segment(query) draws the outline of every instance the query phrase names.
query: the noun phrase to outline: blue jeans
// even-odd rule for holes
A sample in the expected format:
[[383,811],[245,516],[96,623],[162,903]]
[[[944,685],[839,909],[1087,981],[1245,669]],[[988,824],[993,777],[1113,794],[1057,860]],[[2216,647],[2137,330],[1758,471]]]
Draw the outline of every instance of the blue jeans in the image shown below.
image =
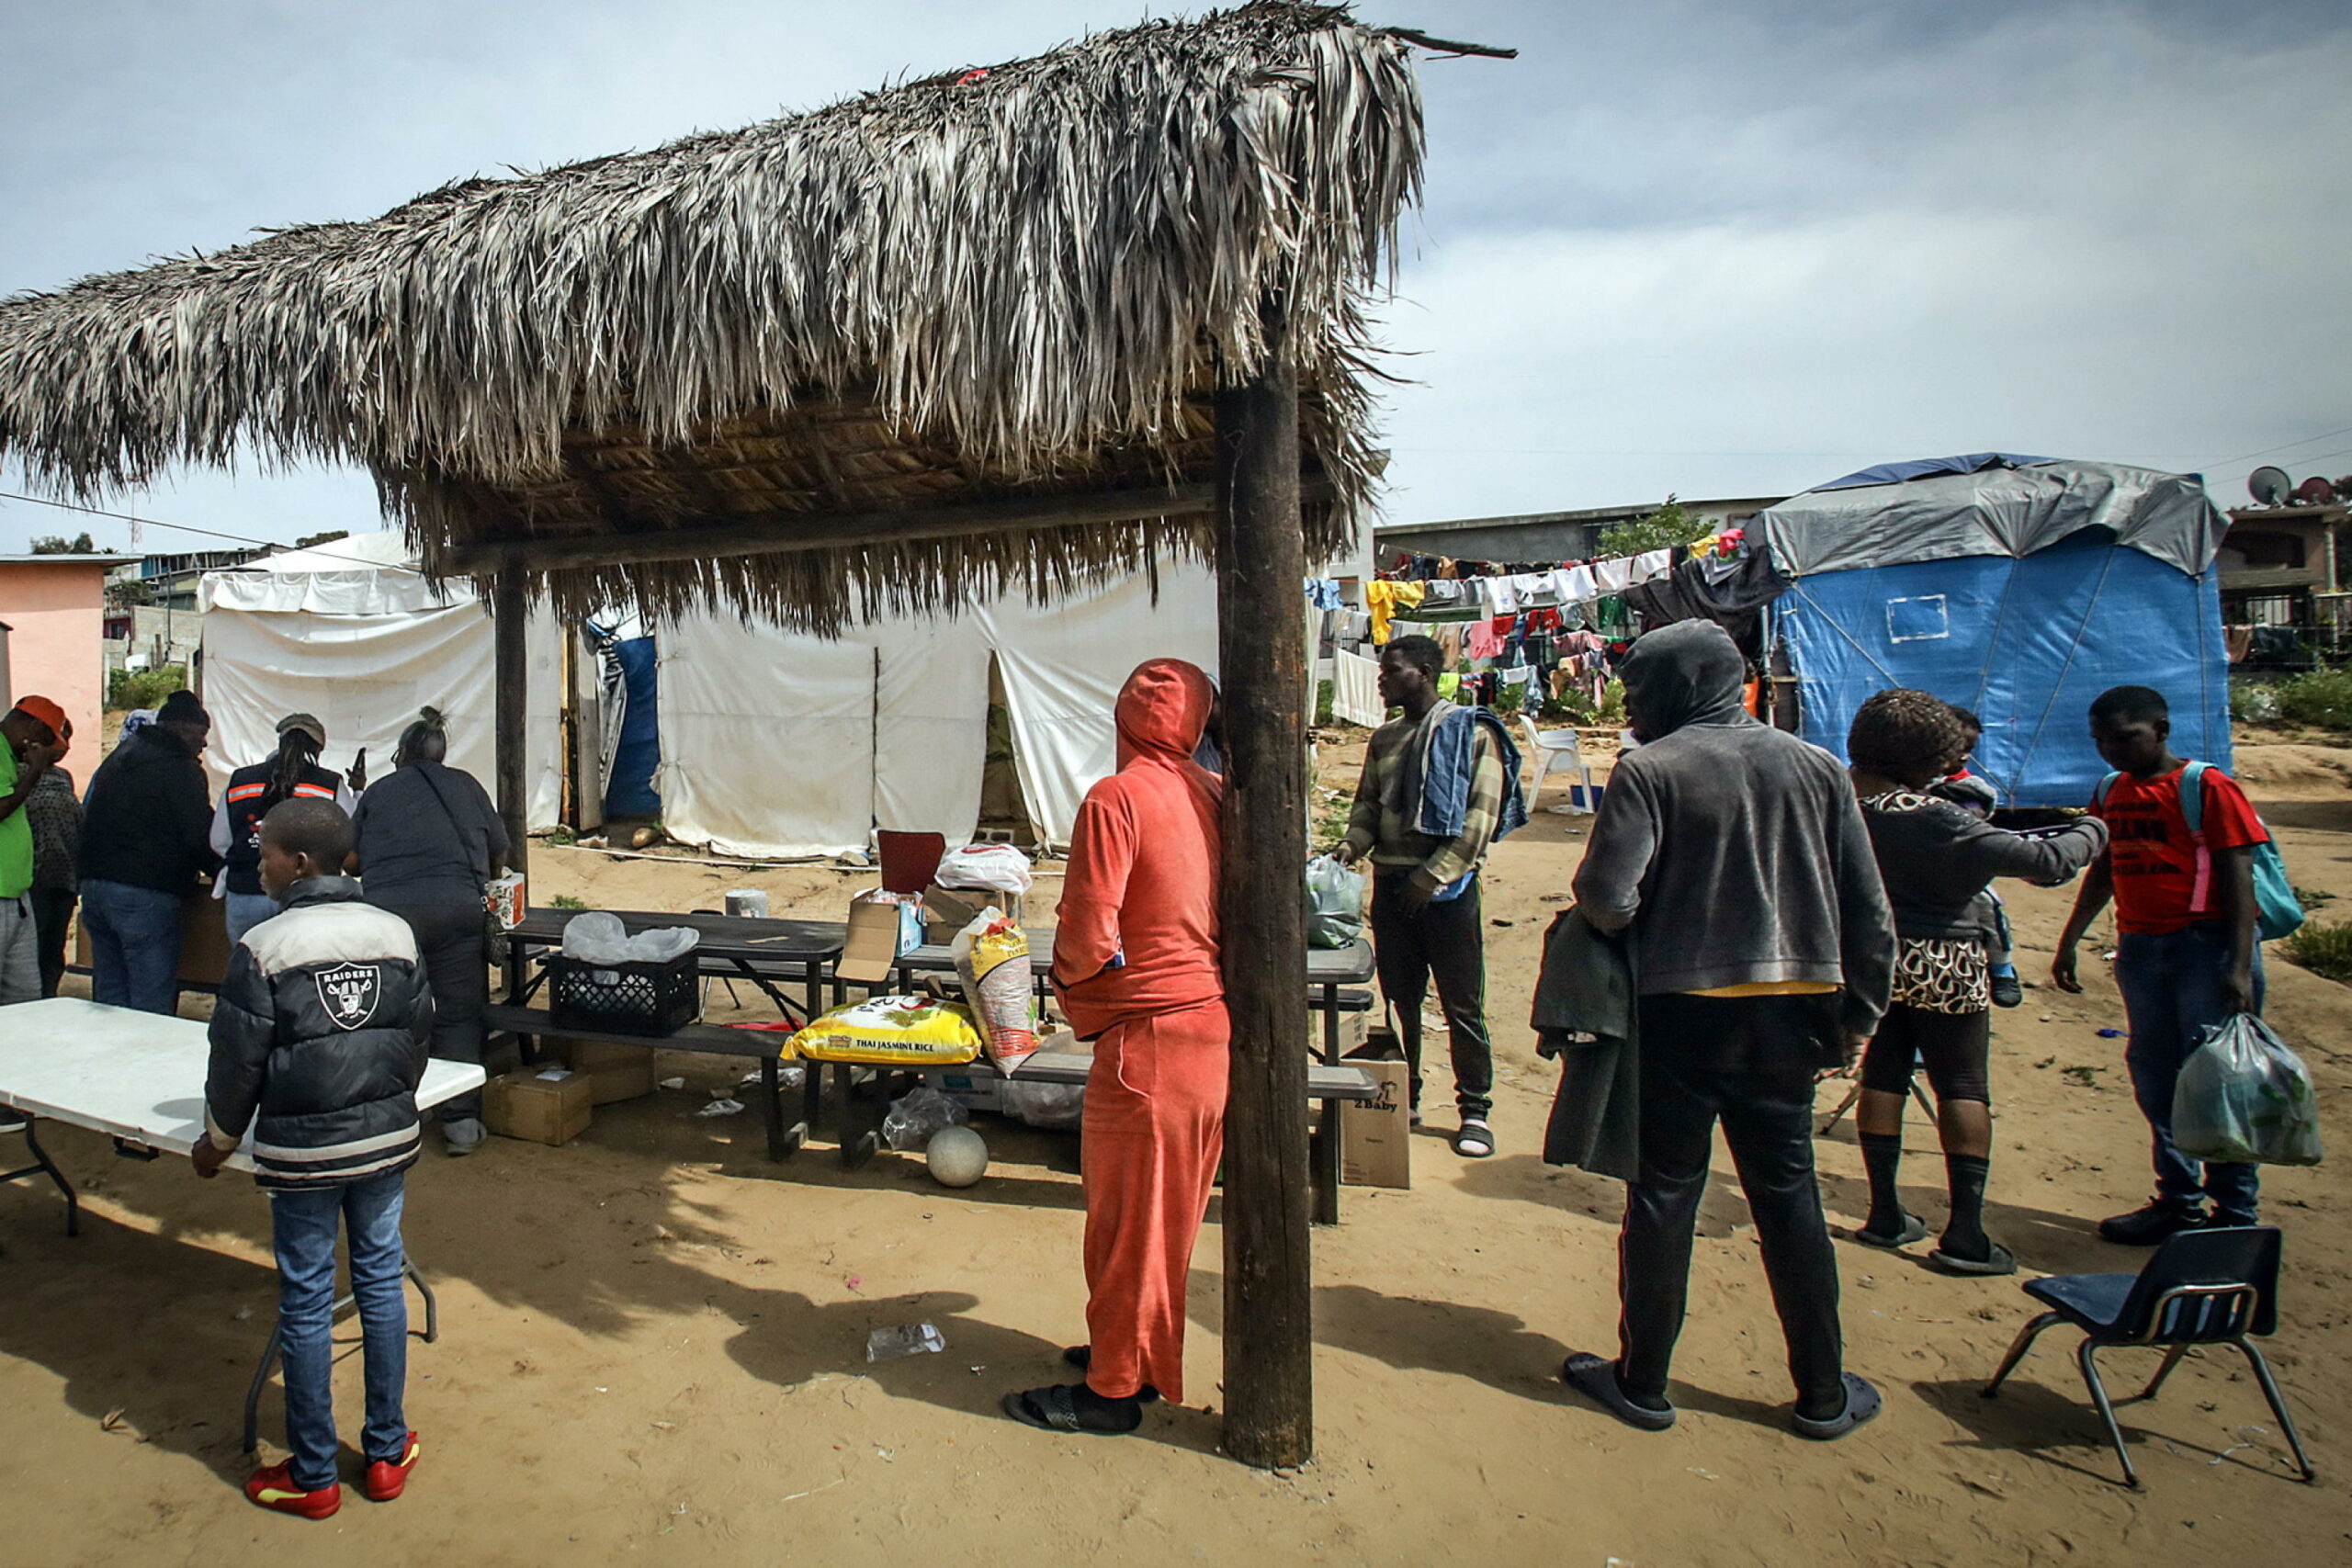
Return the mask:
[[[2124,1001],[2130,1031],[2126,1060],[2137,1102],[2152,1131],[2153,1158],[2160,1200],[2187,1206],[2210,1197],[2220,1218],[2234,1224],[2254,1224],[2258,1194],[2258,1171],[2253,1164],[2198,1162],[2181,1154],[2174,1145],[2171,1128],[2175,1085],[2181,1068],[2211,1029],[2231,1016],[2221,991],[2231,960],[2229,931],[2224,921],[2204,920],[2171,933],[2121,935],[2113,971]],[[2264,995],[2264,976],[2258,942],[2253,966],[2254,1001],[2258,1010]]]
[[81,920],[90,938],[93,967],[92,998],[98,1002],[168,1016],[177,1011],[182,897],[177,894],[100,880],[83,882]]
[[404,1252],[401,1230],[405,1173],[397,1173],[330,1188],[271,1190],[274,1243],[280,1280],[280,1308],[287,1426],[292,1480],[311,1491],[335,1483],[337,1447],[332,1404],[332,1322],[335,1298],[337,1218],[348,1230],[352,1292],[362,1325],[366,1411],[360,1451],[367,1461],[399,1460],[408,1433],[403,1410],[407,1323],[403,1284]]
[[280,905],[266,894],[246,895],[232,891],[226,895],[224,915],[228,939],[232,947],[254,926],[282,912]]

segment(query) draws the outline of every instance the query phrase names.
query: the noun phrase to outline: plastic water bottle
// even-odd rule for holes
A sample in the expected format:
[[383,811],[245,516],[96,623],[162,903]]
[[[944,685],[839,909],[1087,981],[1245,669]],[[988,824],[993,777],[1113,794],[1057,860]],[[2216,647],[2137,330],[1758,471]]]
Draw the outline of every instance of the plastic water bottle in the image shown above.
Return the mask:
[[942,1352],[946,1348],[944,1335],[932,1322],[877,1328],[870,1333],[866,1348],[866,1360],[871,1364],[919,1354]]

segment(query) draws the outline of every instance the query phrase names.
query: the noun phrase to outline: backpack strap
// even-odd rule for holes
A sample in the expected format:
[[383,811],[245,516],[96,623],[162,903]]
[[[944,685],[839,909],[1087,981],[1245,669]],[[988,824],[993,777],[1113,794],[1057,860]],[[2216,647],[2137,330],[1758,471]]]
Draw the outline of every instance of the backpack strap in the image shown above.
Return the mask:
[[2095,788],[2094,804],[2095,808],[2103,807],[2112,786],[2121,776],[2120,772],[2109,772]]
[[2189,907],[2192,913],[2207,909],[2211,895],[2212,863],[2210,849],[2201,826],[2204,775],[2210,765],[2198,760],[2185,762],[2178,784],[2178,798],[2185,823],[2191,834],[2195,851],[2194,875]]

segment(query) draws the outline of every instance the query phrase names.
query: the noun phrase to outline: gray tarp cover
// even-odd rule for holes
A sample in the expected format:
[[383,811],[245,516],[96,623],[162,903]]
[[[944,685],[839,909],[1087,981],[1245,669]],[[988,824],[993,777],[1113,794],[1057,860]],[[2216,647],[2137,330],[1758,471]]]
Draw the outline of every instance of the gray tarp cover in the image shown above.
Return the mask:
[[1759,515],[1777,568],[1787,576],[1800,576],[1975,556],[2027,557],[2090,526],[2112,530],[2117,541],[2197,577],[2211,563],[2228,525],[2195,478],[2103,463],[2063,460],[1794,496]]

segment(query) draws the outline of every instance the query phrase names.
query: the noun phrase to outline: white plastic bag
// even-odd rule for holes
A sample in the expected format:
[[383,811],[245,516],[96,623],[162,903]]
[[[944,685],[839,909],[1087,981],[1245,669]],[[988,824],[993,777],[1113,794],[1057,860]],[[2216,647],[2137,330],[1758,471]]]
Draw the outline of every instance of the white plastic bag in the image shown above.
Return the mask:
[[969,1119],[966,1108],[929,1085],[924,1084],[891,1104],[881,1127],[883,1141],[894,1151],[924,1148],[934,1134],[948,1126],[965,1124]]
[[2316,1093],[2306,1067],[2257,1015],[2240,1013],[2216,1028],[2183,1066],[2177,1080],[2173,1107],[2173,1138],[2179,1152],[2198,1160],[2312,1166],[2322,1159]]
[[1308,941],[1311,947],[1329,949],[1344,948],[1360,937],[1365,877],[1327,855],[1309,860],[1305,873],[1309,897]]
[[1007,1079],[1003,1090],[1004,1113],[1027,1125],[1041,1128],[1063,1129],[1079,1127],[1082,1122],[1085,1085],[1026,1080],[1016,1077]]
[[564,925],[561,948],[565,957],[591,964],[612,964],[628,960],[628,935],[619,917],[605,911],[590,911],[575,916]]
[[942,859],[934,876],[939,886],[945,888],[992,891],[1019,895],[1028,893],[1034,882],[1030,860],[1017,849],[1005,844],[974,844],[950,852]]

